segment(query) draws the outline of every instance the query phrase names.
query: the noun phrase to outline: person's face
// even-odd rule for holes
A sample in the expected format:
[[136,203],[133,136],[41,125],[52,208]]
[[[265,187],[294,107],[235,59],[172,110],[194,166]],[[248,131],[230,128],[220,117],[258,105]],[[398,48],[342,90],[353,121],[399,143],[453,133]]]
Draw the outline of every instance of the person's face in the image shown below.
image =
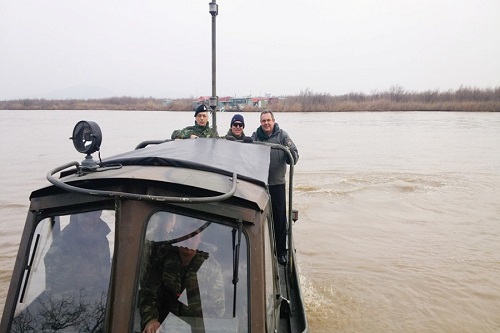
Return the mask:
[[238,136],[242,135],[243,129],[243,124],[240,122],[235,122],[231,127],[231,129],[232,133],[236,136]]
[[269,135],[270,134],[273,132],[274,125],[274,121],[270,113],[264,113],[266,114],[262,114],[260,119],[261,127],[265,134]]
[[196,115],[195,119],[196,123],[200,126],[206,126],[208,121],[208,112],[200,112]]

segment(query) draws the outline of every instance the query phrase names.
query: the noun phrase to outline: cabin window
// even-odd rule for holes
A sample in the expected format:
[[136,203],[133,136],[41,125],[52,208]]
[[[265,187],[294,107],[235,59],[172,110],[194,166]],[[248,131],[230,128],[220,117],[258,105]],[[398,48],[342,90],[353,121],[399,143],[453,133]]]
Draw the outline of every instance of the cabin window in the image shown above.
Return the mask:
[[11,332],[54,332],[58,331],[71,332],[101,332],[103,327],[109,281],[110,277],[111,255],[113,253],[114,211],[94,211],[84,213],[46,218],[38,223],[33,238],[13,322],[11,328]]
[[[242,229],[168,212],[163,211],[154,213],[149,219],[145,236],[141,266],[141,275],[137,298],[138,302],[135,323],[135,332],[142,332],[147,325],[154,325],[155,329],[159,328],[158,332],[248,332],[248,270],[247,239]],[[236,259],[239,250],[239,259],[236,263]],[[238,280],[235,285],[232,280]]]

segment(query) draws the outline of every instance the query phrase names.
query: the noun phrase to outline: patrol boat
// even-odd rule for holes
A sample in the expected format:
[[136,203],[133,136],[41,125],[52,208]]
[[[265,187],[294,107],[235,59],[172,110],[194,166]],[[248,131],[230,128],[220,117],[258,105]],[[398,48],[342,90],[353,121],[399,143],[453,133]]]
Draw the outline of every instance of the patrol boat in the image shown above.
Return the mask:
[[[116,156],[100,159],[102,136],[99,126],[93,121],[81,121],[76,124],[71,138],[76,149],[86,157],[82,162],[70,162],[47,172],[48,184],[30,194],[30,203],[0,326],[0,332],[142,332],[149,318],[158,318],[157,332],[309,332],[295,256],[293,226],[299,215],[293,208],[293,164],[289,170],[287,256],[287,265],[281,265],[277,262],[270,195],[267,184],[270,149],[281,149],[293,159],[286,147],[255,142],[200,138],[195,140],[155,140],[142,142],[135,149]],[[181,260],[188,251],[194,259],[187,265]]]

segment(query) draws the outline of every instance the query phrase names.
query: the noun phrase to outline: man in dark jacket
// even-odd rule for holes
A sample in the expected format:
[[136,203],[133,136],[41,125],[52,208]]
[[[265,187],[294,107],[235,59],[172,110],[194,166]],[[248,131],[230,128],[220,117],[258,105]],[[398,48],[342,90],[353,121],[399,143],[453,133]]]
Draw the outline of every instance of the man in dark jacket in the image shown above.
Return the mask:
[[59,296],[64,295],[68,297],[75,294],[83,294],[88,297],[100,298],[101,294],[107,292],[109,281],[111,264],[109,243],[107,236],[111,231],[108,225],[100,218],[102,211],[89,212],[71,215],[70,222],[55,239],[44,259],[46,274],[46,289],[53,296]]
[[[271,149],[268,183],[271,197],[277,253],[279,263],[283,265],[286,264],[286,235],[287,231],[285,182],[286,164],[291,162],[287,160],[286,152],[276,149]],[[260,119],[261,126],[252,135],[252,140],[280,144],[288,148],[293,156],[293,164],[297,163],[299,156],[297,148],[287,133],[279,127],[275,120],[273,113],[268,110],[261,112]]]
[[179,130],[174,130],[171,135],[171,139],[185,139],[202,137],[205,138],[217,138],[218,136],[217,132],[212,129],[209,124],[208,117],[208,109],[206,105],[202,104],[196,108],[194,116],[195,118],[195,126],[189,126],[183,129]]

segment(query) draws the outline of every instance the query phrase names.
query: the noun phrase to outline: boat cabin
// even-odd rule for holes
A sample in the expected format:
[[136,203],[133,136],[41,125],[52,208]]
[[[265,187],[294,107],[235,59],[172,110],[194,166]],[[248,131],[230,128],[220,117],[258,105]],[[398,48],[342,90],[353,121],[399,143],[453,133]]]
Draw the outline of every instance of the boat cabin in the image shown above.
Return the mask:
[[291,196],[289,200],[288,265],[279,265],[276,257],[271,204],[267,184],[270,150],[287,148],[263,144],[215,139],[180,140],[143,143],[134,150],[109,158],[95,160],[92,156],[100,143],[100,130],[94,122],[80,122],[75,128],[73,140],[77,149],[87,155],[83,163],[71,162],[48,172],[47,177],[51,184],[31,193],[29,209],[0,326],[0,332],[141,332],[151,319],[158,318],[158,332],[304,332],[308,330],[293,247]]

